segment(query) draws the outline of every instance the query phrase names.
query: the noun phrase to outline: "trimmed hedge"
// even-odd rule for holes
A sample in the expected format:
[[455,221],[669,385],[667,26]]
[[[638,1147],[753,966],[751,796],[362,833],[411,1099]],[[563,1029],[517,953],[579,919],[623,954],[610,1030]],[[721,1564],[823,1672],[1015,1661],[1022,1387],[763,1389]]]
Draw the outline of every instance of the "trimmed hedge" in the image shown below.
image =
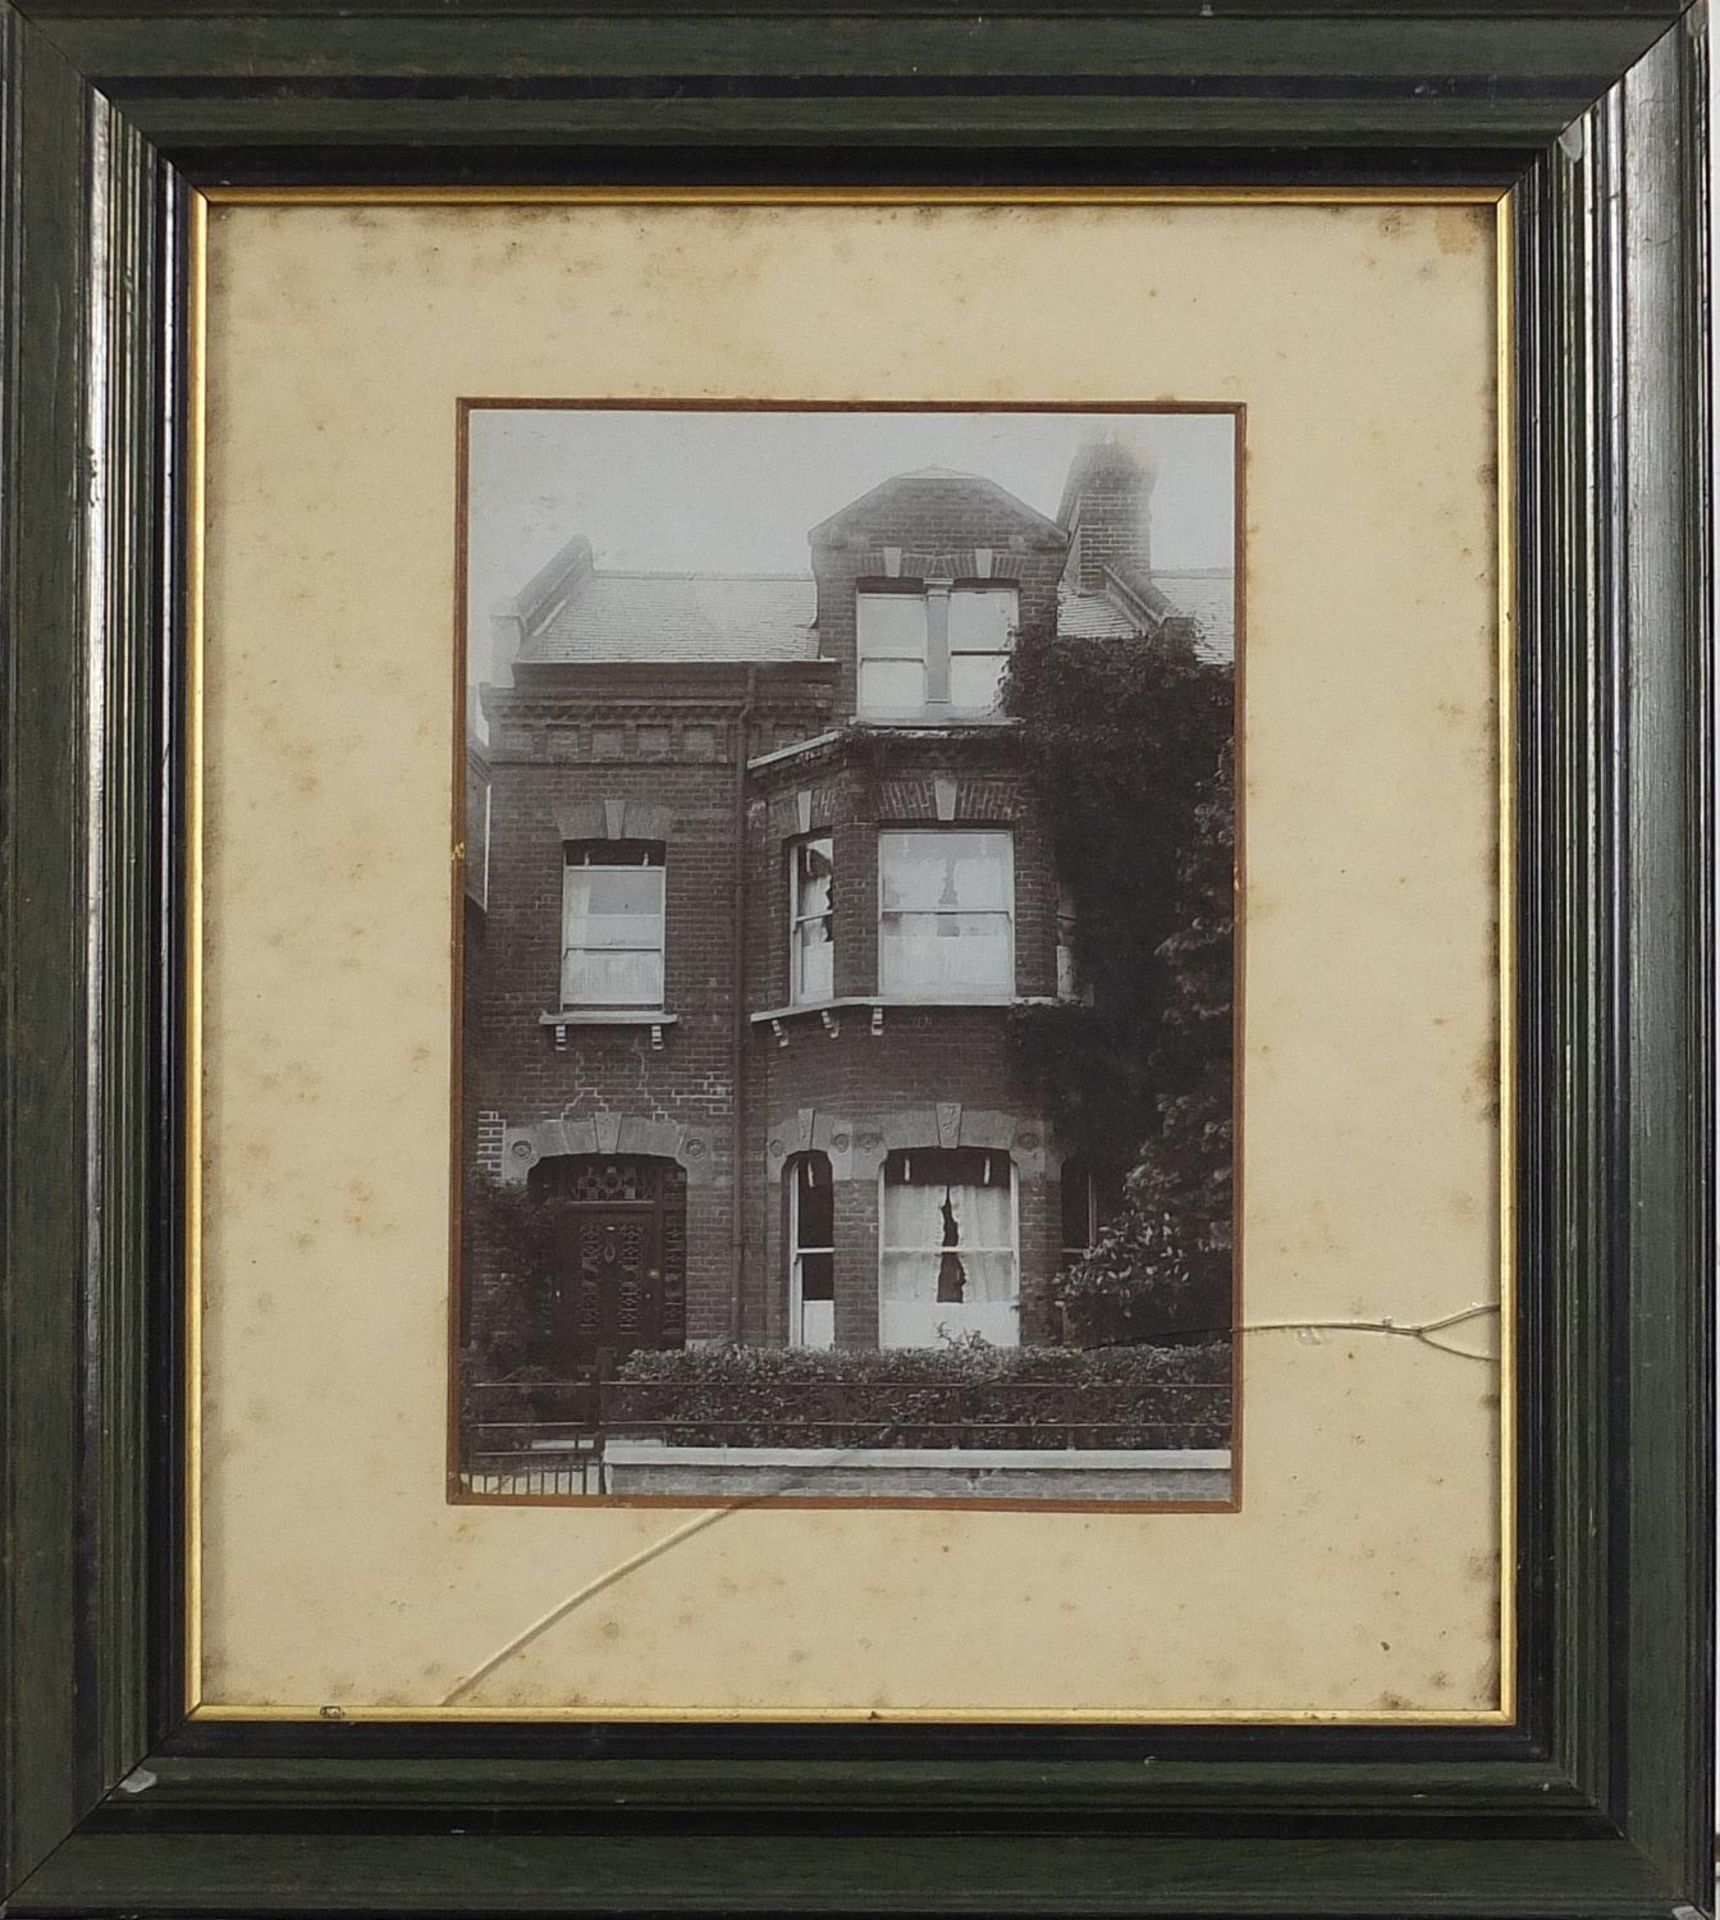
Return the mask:
[[1096,1349],[992,1347],[976,1340],[931,1349],[835,1350],[725,1346],[634,1353],[604,1391],[605,1425],[615,1435],[652,1435],[675,1445],[744,1445],[784,1447],[1205,1448],[1229,1445],[1233,1404],[1230,1342]]

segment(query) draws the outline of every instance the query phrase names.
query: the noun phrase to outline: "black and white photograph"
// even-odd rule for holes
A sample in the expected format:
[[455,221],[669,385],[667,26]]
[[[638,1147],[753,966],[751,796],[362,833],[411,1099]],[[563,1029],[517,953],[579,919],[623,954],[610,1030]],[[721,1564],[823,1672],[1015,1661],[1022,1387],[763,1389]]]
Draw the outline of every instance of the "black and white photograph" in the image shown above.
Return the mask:
[[1238,1504],[1239,601],[1243,408],[1194,402],[1117,408],[804,407],[495,400],[461,405],[460,609],[464,659],[456,793],[457,1141],[448,1497],[460,1501],[969,1505],[1226,1510]]

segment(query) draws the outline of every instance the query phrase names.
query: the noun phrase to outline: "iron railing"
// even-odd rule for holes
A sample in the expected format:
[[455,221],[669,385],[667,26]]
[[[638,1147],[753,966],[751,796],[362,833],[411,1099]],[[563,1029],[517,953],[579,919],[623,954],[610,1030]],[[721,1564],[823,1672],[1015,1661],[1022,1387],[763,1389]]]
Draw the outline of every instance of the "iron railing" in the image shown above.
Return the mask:
[[469,1400],[463,1425],[464,1459],[462,1477],[468,1493],[494,1496],[581,1496],[603,1492],[602,1384],[595,1379],[555,1380],[545,1378],[467,1383]]

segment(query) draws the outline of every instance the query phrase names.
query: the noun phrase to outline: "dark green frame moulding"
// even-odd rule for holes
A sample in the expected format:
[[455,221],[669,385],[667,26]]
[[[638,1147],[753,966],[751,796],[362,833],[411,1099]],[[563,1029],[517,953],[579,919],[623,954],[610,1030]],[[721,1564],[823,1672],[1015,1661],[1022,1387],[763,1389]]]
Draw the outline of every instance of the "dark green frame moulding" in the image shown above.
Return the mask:
[[[1711,1837],[1710,767],[1701,19],[1668,0],[993,1],[965,12],[936,0],[749,0],[738,14],[669,0],[143,0],[27,0],[0,13],[4,417],[4,1248],[4,1886],[13,1914],[805,1912],[1674,1917],[1707,1907]],[[175,1614],[180,1046],[184,358],[187,193],[209,183],[1403,183],[1514,181],[1521,465],[1519,855],[1522,1312],[1521,1719],[1515,1728],[852,1728],[247,1726],[182,1720]]]

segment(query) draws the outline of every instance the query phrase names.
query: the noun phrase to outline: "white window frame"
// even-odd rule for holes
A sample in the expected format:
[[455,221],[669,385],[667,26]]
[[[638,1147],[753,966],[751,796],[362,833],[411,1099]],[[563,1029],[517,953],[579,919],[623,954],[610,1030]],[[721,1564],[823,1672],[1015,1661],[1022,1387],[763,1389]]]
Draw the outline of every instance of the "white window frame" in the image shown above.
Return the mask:
[[949,667],[946,678],[950,713],[958,717],[973,718],[996,713],[1001,705],[1001,689],[998,699],[985,706],[975,706],[956,702],[953,696],[954,660],[961,658],[983,658],[1007,662],[1013,656],[1015,637],[1019,629],[1020,599],[1018,583],[1012,580],[1000,580],[990,583],[961,582],[950,589],[951,614],[956,600],[973,597],[1008,597],[1013,604],[1011,618],[1005,630],[1005,644],[1000,648],[957,648],[954,643],[953,618],[945,625]]
[[[928,596],[923,586],[915,590],[900,588],[890,590],[872,585],[856,587],[855,600],[856,711],[861,717],[880,718],[922,715],[931,699],[931,609]],[[914,602],[923,612],[923,644],[917,653],[867,653],[863,648],[864,605],[868,600]],[[918,665],[921,678],[921,700],[903,705],[868,704],[864,696],[865,666],[871,661]]]
[[[833,832],[804,834],[788,842],[786,851],[789,957],[789,1002],[795,1005],[819,1005],[834,994],[834,945],[835,917],[834,872],[835,865]],[[800,935],[802,927],[818,919],[830,922],[829,946],[832,958],[832,983],[830,995],[809,995],[805,992],[801,969],[802,951]],[[832,872],[830,905],[821,914],[804,914],[800,912],[799,859],[802,848],[820,843],[828,848]]]
[[487,910],[489,902],[493,816],[493,780],[486,780],[484,795],[483,840],[481,892],[480,904]]
[[[1020,1248],[1020,1173],[1013,1154],[1001,1149],[980,1149],[1002,1154],[1009,1168],[1010,1192],[1010,1241],[1008,1247],[962,1246],[960,1252],[979,1254],[1009,1253],[1012,1264],[1013,1292],[1009,1307],[1013,1337],[1010,1341],[992,1340],[992,1345],[1020,1345],[1019,1328],[1022,1278]],[[941,1248],[905,1247],[889,1245],[885,1240],[887,1174],[889,1154],[879,1166],[877,1181],[878,1263],[877,1269],[878,1335],[880,1348],[891,1348],[885,1336],[885,1319],[890,1304],[885,1293],[885,1260],[890,1255],[942,1252]],[[910,1163],[917,1153],[936,1153],[945,1150],[927,1147],[902,1150]],[[943,1303],[959,1315],[966,1307]],[[959,1326],[952,1326],[952,1333],[964,1330]]]
[[[834,1183],[832,1178],[832,1243],[827,1247],[803,1246],[800,1236],[800,1199],[802,1183],[802,1168],[809,1156],[803,1153],[792,1157],[785,1169],[789,1184],[788,1236],[789,1243],[789,1345],[829,1350],[835,1347],[835,1301],[809,1303],[805,1300],[803,1258],[807,1254],[830,1255],[834,1289]],[[806,1327],[806,1309],[809,1304],[829,1308],[828,1338],[808,1339]],[[820,1155],[829,1167],[828,1156]]]
[[[1013,653],[1020,620],[1020,589],[1017,580],[1001,578],[989,581],[934,579],[892,589],[876,582],[855,587],[856,710],[860,717],[877,720],[982,719],[999,711],[997,700],[982,706],[952,701],[952,661],[958,658],[982,658],[1006,661]],[[867,653],[861,644],[865,604],[868,600],[912,600],[924,609],[923,646],[918,653]],[[1006,628],[1006,644],[1000,648],[952,648],[952,604],[957,598],[1007,596],[1012,604],[1012,618]],[[921,671],[921,701],[897,705],[869,703],[863,695],[866,662],[916,663]]]
[[[592,1012],[662,1012],[666,998],[667,866],[665,851],[633,861],[605,861],[588,856],[576,861],[563,846],[564,887],[561,914],[561,941],[560,1004],[564,1010]],[[643,871],[654,871],[658,877],[657,941],[624,947],[611,946],[597,947],[569,942],[569,876],[574,873],[608,872],[633,874]],[[654,1002],[641,1000],[592,1000],[570,998],[570,957],[576,953],[656,953],[662,989]],[[602,842],[583,843],[589,850],[602,846]]]
[[[888,990],[890,1000],[918,1004],[1005,1004],[1015,1000],[1020,969],[1016,938],[1015,838],[1012,827],[966,823],[939,823],[879,828],[877,846],[877,972],[880,994],[885,993],[882,982],[885,915],[898,920],[906,914],[946,913],[954,915],[1001,917],[1007,921],[1010,961],[1008,982],[1004,987],[958,986],[945,992]],[[1001,838],[1007,847],[1008,908],[1002,909],[926,908],[885,909],[885,842],[889,837],[922,834],[956,835],[961,833],[984,834]]]

